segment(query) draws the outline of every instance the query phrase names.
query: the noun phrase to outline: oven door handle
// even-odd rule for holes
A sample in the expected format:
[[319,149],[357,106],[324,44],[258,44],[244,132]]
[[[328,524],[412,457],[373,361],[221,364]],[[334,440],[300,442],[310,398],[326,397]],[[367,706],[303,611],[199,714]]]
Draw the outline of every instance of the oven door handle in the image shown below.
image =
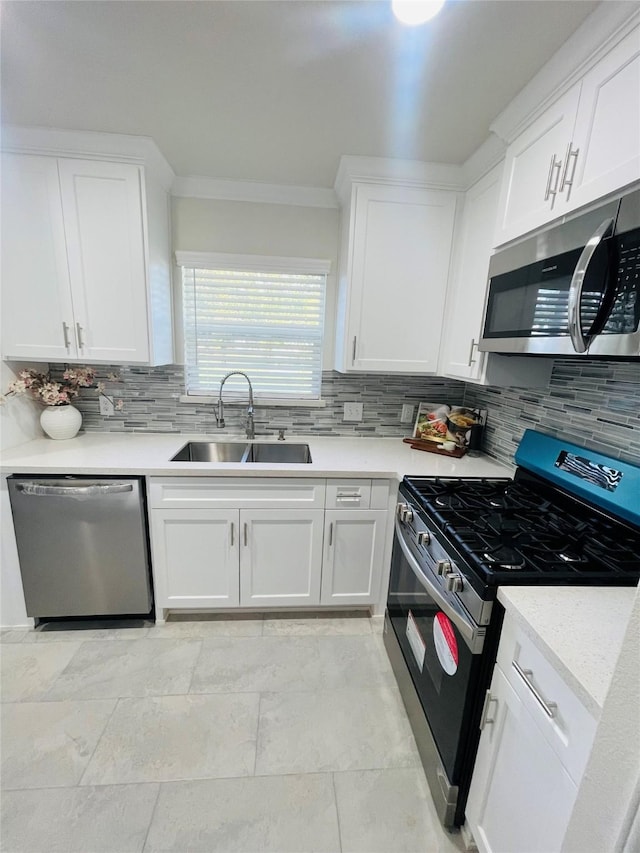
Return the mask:
[[410,550],[405,540],[399,519],[397,517],[395,522],[396,538],[407,561],[420,583],[434,600],[437,605],[451,620],[458,629],[473,654],[477,654],[482,651],[486,632],[485,628],[479,627],[472,622],[465,619],[448,601],[442,594],[441,590],[436,586],[422,570],[417,560]]

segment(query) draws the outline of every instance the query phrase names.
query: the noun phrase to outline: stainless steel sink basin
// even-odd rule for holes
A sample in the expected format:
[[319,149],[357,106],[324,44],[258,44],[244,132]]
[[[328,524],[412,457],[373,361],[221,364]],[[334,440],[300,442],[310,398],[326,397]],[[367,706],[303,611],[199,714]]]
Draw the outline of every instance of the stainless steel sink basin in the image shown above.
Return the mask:
[[263,443],[259,442],[250,444],[246,442],[196,442],[187,442],[169,461],[183,462],[254,463],[283,464],[292,463],[311,463],[311,456],[308,444]]
[[245,461],[249,463],[308,463],[312,462],[309,446],[308,444],[262,443],[254,443],[250,445],[249,454]]
[[242,462],[249,445],[245,442],[188,442],[169,460],[180,462],[188,461],[199,462]]

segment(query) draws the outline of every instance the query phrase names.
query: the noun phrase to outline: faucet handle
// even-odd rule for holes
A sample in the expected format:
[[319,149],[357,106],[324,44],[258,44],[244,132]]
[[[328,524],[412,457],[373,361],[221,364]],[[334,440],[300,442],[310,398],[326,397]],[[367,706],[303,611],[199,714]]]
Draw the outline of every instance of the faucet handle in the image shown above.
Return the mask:
[[285,436],[286,428],[278,428],[278,440],[283,441],[285,440]]

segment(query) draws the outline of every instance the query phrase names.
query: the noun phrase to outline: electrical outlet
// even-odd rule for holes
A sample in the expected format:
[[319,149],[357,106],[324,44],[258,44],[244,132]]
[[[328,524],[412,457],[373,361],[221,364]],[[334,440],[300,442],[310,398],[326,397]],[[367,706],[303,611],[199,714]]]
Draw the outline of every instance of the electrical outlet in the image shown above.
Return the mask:
[[401,423],[411,423],[413,420],[414,406],[410,404],[403,404],[402,408],[401,417]]
[[363,403],[350,402],[348,403],[344,403],[344,408],[343,421],[350,421],[355,422],[362,421],[363,417]]
[[99,406],[100,414],[105,417],[112,416],[114,413],[115,409],[113,396],[109,396],[104,394],[100,394],[99,399]]

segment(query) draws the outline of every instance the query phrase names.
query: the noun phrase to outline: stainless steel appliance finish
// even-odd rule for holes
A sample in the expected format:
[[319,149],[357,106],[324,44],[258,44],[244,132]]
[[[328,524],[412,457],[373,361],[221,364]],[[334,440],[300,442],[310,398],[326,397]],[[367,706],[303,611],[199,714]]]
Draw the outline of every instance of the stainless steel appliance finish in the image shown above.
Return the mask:
[[152,607],[149,558],[142,478],[26,477],[14,475],[8,478],[9,491],[27,611],[34,618],[148,614]]
[[555,355],[581,355],[632,358],[640,357],[640,190],[636,190],[585,213],[568,217],[561,223],[496,253],[490,261],[488,293],[482,335],[479,346],[480,351],[518,354]]
[[178,462],[191,461],[199,462],[285,464],[309,464],[312,460],[308,444],[264,442],[247,443],[241,442],[188,442],[169,460]]
[[[491,678],[504,611],[496,599],[499,585],[636,585],[640,576],[640,509],[637,502],[640,486],[640,467],[528,430],[515,455],[519,466],[513,478],[435,478],[405,477],[399,490],[386,613],[384,641],[414,733],[437,812],[446,827],[462,825],[483,717],[483,700]],[[557,708],[537,692],[526,669],[518,672],[550,718]]]

